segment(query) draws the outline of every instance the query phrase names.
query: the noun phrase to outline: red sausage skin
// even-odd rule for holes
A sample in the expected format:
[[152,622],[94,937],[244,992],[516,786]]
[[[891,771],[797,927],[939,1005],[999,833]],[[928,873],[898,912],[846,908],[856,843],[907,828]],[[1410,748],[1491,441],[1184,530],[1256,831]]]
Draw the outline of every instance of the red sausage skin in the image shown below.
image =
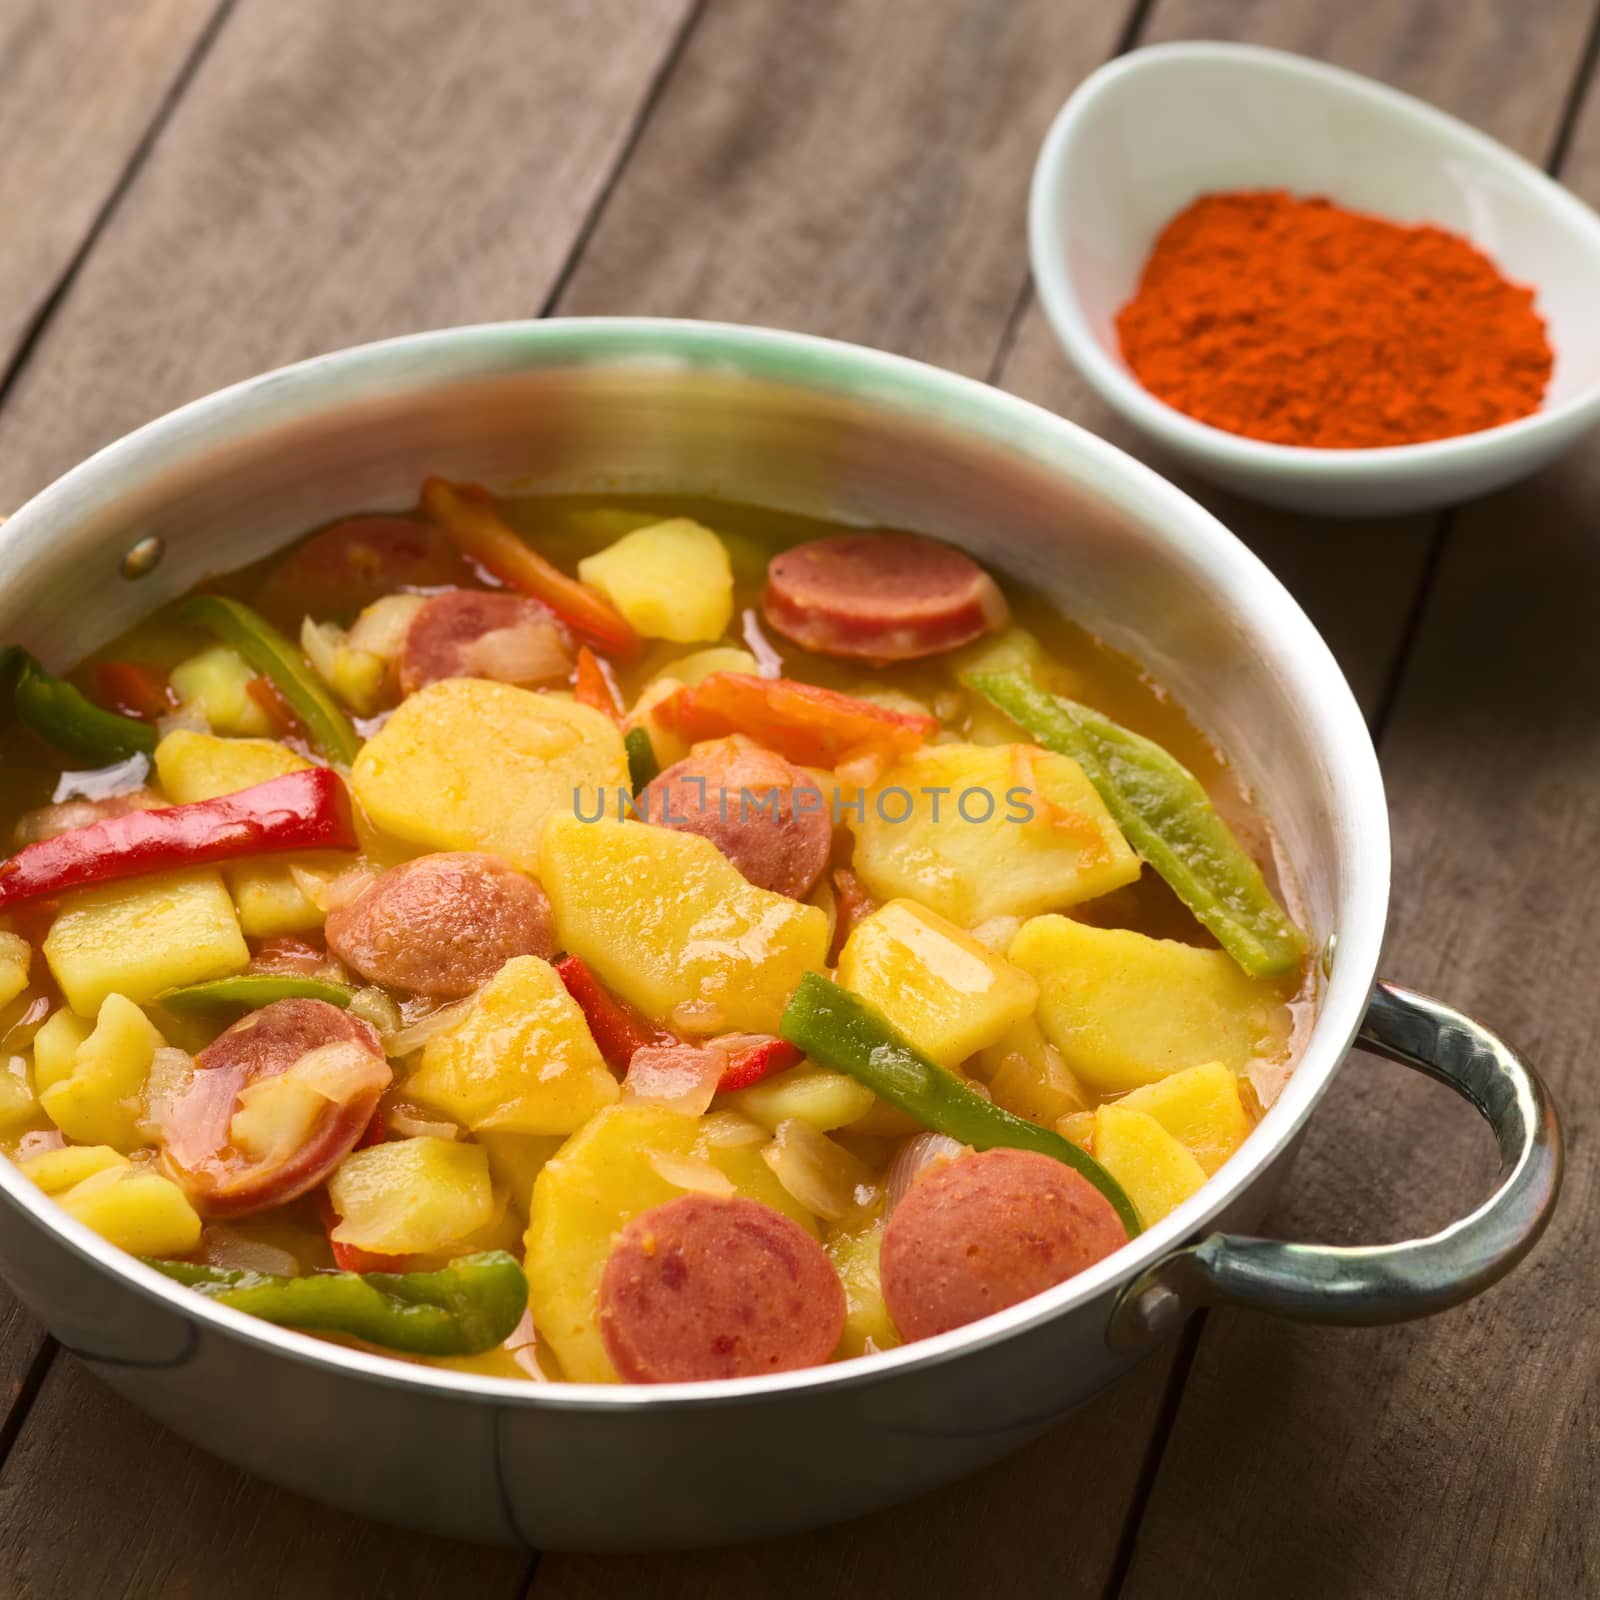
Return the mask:
[[799,900],[809,894],[829,859],[834,834],[828,799],[808,776],[783,757],[737,736],[698,744],[688,757],[660,774],[639,796],[640,815],[651,823],[707,837],[755,885]]
[[911,660],[952,650],[1006,624],[1007,604],[993,580],[961,550],[917,534],[886,532],[840,535],[808,542],[780,553],[771,560],[762,609],[774,630],[805,648],[825,655],[881,661]]
[[1109,1201],[1082,1176],[1042,1153],[996,1148],[928,1169],[912,1186],[891,1215],[885,1229],[879,1260],[885,1305],[904,1340],[911,1341],[950,1331],[1031,1297],[1079,1273],[1126,1242],[1125,1231]]
[[476,662],[473,650],[485,636],[505,630],[531,628],[548,630],[550,643],[542,670],[536,668],[531,677],[517,681],[565,681],[570,667],[570,637],[553,612],[536,599],[518,594],[463,589],[431,597],[417,613],[406,633],[399,664],[400,688],[406,696],[433,682],[457,676],[493,676]]
[[329,949],[343,964],[372,982],[431,996],[463,997],[490,979],[506,961],[521,955],[550,956],[554,950],[553,916],[541,886],[496,856],[467,851],[426,855],[385,872],[352,901],[328,914],[325,932]]
[[347,519],[329,526],[295,549],[267,577],[256,597],[257,606],[276,623],[296,635],[304,614],[350,622],[366,605],[398,590],[422,590],[473,582],[473,573],[441,532],[429,524],[398,516],[372,516]]
[[603,1271],[599,1297],[599,1327],[609,1355],[624,1381],[643,1383],[700,1381],[756,1376],[819,1364],[831,1355],[842,1332],[846,1310],[844,1290],[821,1246],[792,1219],[747,1198],[688,1193],[639,1214],[622,1230]]
[[[318,1186],[359,1142],[391,1077],[376,1030],[363,1020],[320,1000],[296,998],[274,1002],[233,1025],[201,1052],[188,1087],[165,1114],[162,1139],[165,1166],[204,1215],[217,1218],[244,1216],[285,1203]],[[301,1145],[280,1162],[253,1162],[231,1148],[228,1130],[242,1092],[252,1084],[279,1075],[319,1046],[348,1040],[373,1057],[369,1080],[345,1102],[329,1105]]]

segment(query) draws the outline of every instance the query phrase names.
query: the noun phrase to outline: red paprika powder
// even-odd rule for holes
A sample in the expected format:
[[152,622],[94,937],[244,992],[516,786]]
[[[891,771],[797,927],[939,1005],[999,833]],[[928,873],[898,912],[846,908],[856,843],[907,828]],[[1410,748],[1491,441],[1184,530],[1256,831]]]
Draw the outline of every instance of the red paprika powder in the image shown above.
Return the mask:
[[1538,409],[1554,359],[1530,289],[1511,283],[1469,241],[1433,225],[1402,226],[1318,200],[1265,191],[1209,195],[1197,200],[1166,226],[1148,259],[1136,294],[1116,318],[1123,355],[1142,384],[1163,401],[1209,425],[1275,443],[1333,449],[1399,445],[1475,432]]

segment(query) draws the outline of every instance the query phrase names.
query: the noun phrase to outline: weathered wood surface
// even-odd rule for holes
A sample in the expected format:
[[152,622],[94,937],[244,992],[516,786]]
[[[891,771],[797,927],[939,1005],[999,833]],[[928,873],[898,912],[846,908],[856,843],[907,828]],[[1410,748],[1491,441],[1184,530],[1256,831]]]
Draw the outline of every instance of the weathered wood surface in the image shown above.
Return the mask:
[[[1128,444],[1067,369],[1024,285],[1027,168],[1047,120],[1071,86],[1138,28],[1138,38],[1237,37],[1314,54],[1392,81],[1468,118],[1537,160],[1555,154],[1587,58],[1590,0],[1411,0],[1379,7],[1329,7],[1307,0],[1157,0],[1147,8],[1023,0],[999,21],[985,0],[871,0],[443,5],[238,0],[144,149],[137,126],[99,147],[118,202],[84,204],[76,234],[53,217],[55,284],[84,250],[0,409],[0,504],[12,503],[98,444],[193,394],[296,356],[413,327],[536,313],[647,312],[775,323],[879,345],[987,377]],[[189,1450],[60,1358],[0,1427],[0,1594],[345,1593],[574,1596],[921,1593],[1314,1595],[1583,1594],[1597,1585],[1594,1292],[1586,1261],[1595,1187],[1576,1165],[1557,1232],[1512,1284],[1448,1319],[1409,1329],[1339,1334],[1220,1315],[1028,1450],[968,1483],[836,1530],[729,1551],[670,1558],[521,1557],[376,1529],[262,1486]],[[1579,1148],[1597,1114],[1582,1050],[1600,1031],[1587,973],[1600,923],[1600,727],[1592,624],[1597,557],[1584,513],[1596,486],[1578,462],[1451,518],[1318,526],[1199,491],[1280,573],[1325,631],[1380,732],[1396,821],[1396,905],[1389,971],[1500,1022],[1549,1070]],[[1488,1178],[1488,1144],[1470,1116],[1390,1067],[1356,1061],[1320,1113],[1273,1231],[1349,1241],[1404,1236],[1456,1216]],[[183,68],[209,13],[146,0],[119,9],[122,26]],[[1591,199],[1600,196],[1600,107],[1584,108],[1565,172]],[[29,1326],[0,1312],[0,1381],[20,1382],[38,1346]],[[25,123],[0,168],[30,158]]]
[[[81,249],[112,202],[139,142],[158,126],[187,69],[199,54],[219,0],[157,0],[108,12],[94,0],[15,0],[0,10],[0,216],[7,219],[7,240],[0,252],[0,397],[4,396],[6,377],[69,276]],[[0,1456],[9,1433],[7,1418],[16,1399],[38,1379],[41,1336],[4,1286],[0,1284]]]

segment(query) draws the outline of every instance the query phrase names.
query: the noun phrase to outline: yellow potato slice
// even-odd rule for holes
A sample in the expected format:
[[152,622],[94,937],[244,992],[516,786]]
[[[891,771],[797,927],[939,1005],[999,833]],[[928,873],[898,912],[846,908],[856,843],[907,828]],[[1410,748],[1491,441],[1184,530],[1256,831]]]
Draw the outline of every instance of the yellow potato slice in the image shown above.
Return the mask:
[[472,1130],[493,1129],[506,1134],[552,1135],[573,1133],[595,1113],[616,1101],[620,1092],[590,1033],[583,1014],[550,964],[530,956],[514,958],[479,992],[462,1020],[427,1040],[419,1068],[405,1082],[406,1095],[436,1109]]
[[523,869],[534,866],[544,822],[554,814],[571,815],[576,802],[589,814],[600,798],[614,811],[617,794],[627,787],[627,764],[621,735],[609,717],[576,702],[487,680],[451,679],[435,683],[410,696],[360,752],[352,771],[352,789],[374,826],[388,836],[424,850],[479,850],[503,855]]
[[784,1008],[806,970],[820,969],[826,957],[827,919],[823,910],[753,886],[710,841],[695,835],[632,821],[601,820],[590,824],[569,816],[551,819],[539,855],[539,876],[552,902],[560,945],[584,959],[608,988],[655,1018],[693,1035],[739,1031],[775,1034]]
[[912,900],[891,901],[856,924],[840,953],[837,981],[877,1007],[917,1047],[938,1063],[952,1068],[999,1038],[1013,1025],[1033,1012],[1039,988],[1030,976],[1005,958],[993,954],[966,931]]
[[999,916],[1029,916],[1074,905],[1133,882],[1141,865],[1077,762],[1026,745],[949,743],[925,746],[887,771],[845,818],[857,838],[853,868],[867,889],[880,900],[908,897],[968,929]]

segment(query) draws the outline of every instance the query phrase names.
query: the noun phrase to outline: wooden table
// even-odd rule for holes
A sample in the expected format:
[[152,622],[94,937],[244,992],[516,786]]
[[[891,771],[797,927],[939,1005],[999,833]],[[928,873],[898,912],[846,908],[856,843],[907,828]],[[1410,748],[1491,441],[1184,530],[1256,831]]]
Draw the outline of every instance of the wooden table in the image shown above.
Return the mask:
[[[1079,79],[1115,52],[1158,39],[1215,35],[1289,48],[1376,75],[1464,116],[1600,201],[1595,0],[795,0],[8,0],[0,8],[0,506],[13,506],[100,444],[182,401],[265,368],[355,342],[436,325],[557,313],[654,313],[778,324],[898,350],[996,383],[1128,443],[1065,367],[1027,284],[1023,217],[1030,164],[1050,116]],[[0,1592],[7,1596],[215,1595],[758,1596],[1575,1596],[1600,1593],[1600,1304],[1592,1252],[1600,1200],[1589,1144],[1600,1130],[1600,643],[1600,466],[1586,449],[1533,483],[1443,515],[1341,526],[1276,515],[1197,489],[1295,590],[1338,652],[1379,739],[1395,826],[1395,899],[1385,973],[1492,1018],[1542,1066],[1564,1112],[1572,1167],[1549,1238],[1508,1284],[1444,1318],[1392,1330],[1336,1332],[1217,1312],[1049,1437],[977,1478],[902,1508],[815,1535],[711,1554],[628,1559],[480,1550],[350,1520],[239,1475],[148,1422],[56,1349],[0,1289]],[[1493,1172],[1488,1139],[1467,1110],[1393,1068],[1355,1059],[1325,1101],[1271,1228],[1287,1236],[1362,1243],[1417,1234],[1462,1212]]]

